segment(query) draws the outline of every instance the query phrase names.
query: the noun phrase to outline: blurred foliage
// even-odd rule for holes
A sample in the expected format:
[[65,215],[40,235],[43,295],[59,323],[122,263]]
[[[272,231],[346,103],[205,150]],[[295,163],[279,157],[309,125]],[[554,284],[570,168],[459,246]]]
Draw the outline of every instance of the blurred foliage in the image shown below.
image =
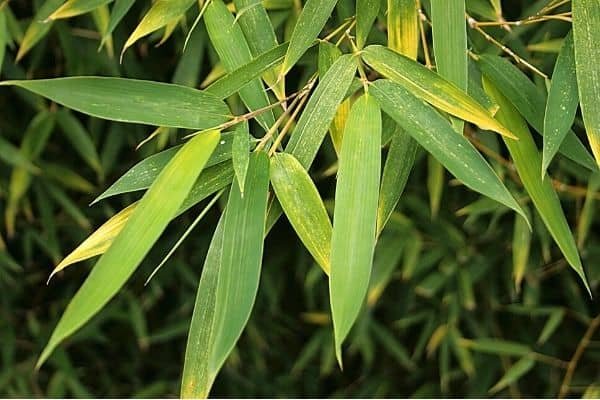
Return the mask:
[[[504,208],[468,190],[447,175],[441,179],[441,207],[431,216],[428,159],[421,151],[398,207],[377,246],[368,302],[351,334],[343,372],[336,365],[330,320],[327,279],[283,219],[268,236],[258,298],[248,326],[217,379],[211,394],[217,397],[277,396],[404,397],[454,396],[553,397],[560,392],[565,375],[572,374],[566,395],[597,397],[600,384],[599,302],[590,298],[577,276],[571,271],[532,208],[533,233]],[[148,127],[110,122],[71,113],[97,151],[99,166],[89,160],[80,136],[68,134],[58,118],[63,109],[21,89],[0,90],[0,221],[0,395],[11,397],[80,397],[99,396],[170,397],[178,395],[185,345],[202,263],[220,212],[212,210],[164,268],[144,287],[145,279],[195,218],[191,211],[172,224],[123,291],[103,311],[55,352],[41,371],[34,371],[35,362],[65,307],[93,264],[88,261],[59,273],[46,287],[49,273],[62,258],[104,221],[139,197],[131,194],[112,198],[88,208],[93,199],[139,160],[178,142],[177,132],[168,129],[137,149],[153,130]],[[183,54],[183,45],[198,10],[190,10],[165,43],[155,48],[163,32],[157,32],[125,53],[121,65],[109,46],[98,52],[99,37],[97,24],[100,11],[54,22],[47,33],[19,62],[15,62],[19,44],[41,1],[12,0],[3,3],[10,39],[1,72],[2,80],[82,75],[120,76],[197,86],[223,73],[201,23]],[[599,178],[562,156],[549,167],[569,222],[574,229],[592,291],[598,294],[600,245],[597,205]],[[567,33],[569,25],[559,20],[521,26],[509,32],[497,26],[484,29],[544,72],[550,75],[560,47],[555,43]],[[476,18],[515,20],[524,19],[548,2],[503,1],[503,11],[489,7],[501,1],[466,1]],[[319,156],[313,175],[324,198],[334,198],[330,167],[337,160],[332,143]],[[138,0],[114,31],[114,49],[118,53],[150,3]],[[291,1],[274,4],[269,12],[278,34],[283,36],[296,11]],[[492,164],[500,171],[506,160],[495,136],[478,133],[476,140],[490,151]],[[315,68],[313,49],[300,61],[292,87],[301,87]],[[468,43],[478,51],[499,54],[499,48],[471,28]],[[336,26],[354,11],[350,1],[339,1],[331,26]],[[30,148],[28,160],[11,158],[14,148]],[[581,116],[577,114],[574,129],[584,138]],[[539,88],[545,88],[543,79],[525,69]],[[522,281],[515,287],[514,271],[521,271]],[[240,107],[239,98],[229,98],[231,108]]]

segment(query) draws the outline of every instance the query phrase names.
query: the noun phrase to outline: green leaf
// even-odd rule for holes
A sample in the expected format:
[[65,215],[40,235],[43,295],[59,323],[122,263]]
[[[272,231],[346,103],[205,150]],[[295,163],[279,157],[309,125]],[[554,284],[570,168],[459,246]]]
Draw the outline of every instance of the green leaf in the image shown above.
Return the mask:
[[114,0],[67,0],[64,4],[50,15],[49,19],[54,20],[73,17],[79,15],[87,13],[97,8],[109,3]]
[[[517,290],[518,292],[520,289],[522,280],[527,269],[531,247],[531,238],[532,234],[531,231],[525,222],[520,218],[516,218],[514,224],[512,246],[513,276]],[[524,210],[528,216],[530,214],[525,206]]]
[[6,15],[4,9],[0,9],[0,74],[2,71],[2,66],[6,49],[6,48],[10,42],[10,38],[8,29],[7,24],[7,20]]
[[535,359],[531,357],[525,356],[518,361],[514,364],[506,371],[504,375],[489,391],[492,394],[496,393],[517,382],[521,378],[535,366]]
[[304,5],[294,28],[290,41],[289,47],[285,57],[282,69],[282,74],[287,74],[300,58],[313,43],[325,25],[331,14],[336,4],[337,0],[307,0]]
[[229,120],[229,111],[226,105],[215,96],[195,89],[177,85],[132,79],[97,77],[70,77],[53,79],[4,81],[0,85],[13,85],[26,89],[74,110],[100,118],[123,122],[139,123],[158,126],[186,128],[199,130],[213,128]]
[[376,101],[369,94],[365,94],[354,103],[350,112],[344,135],[339,161],[339,166],[335,197],[334,219],[331,246],[330,298],[334,330],[336,354],[338,361],[342,366],[341,346],[355,321],[362,306],[368,289],[376,240],[377,208],[381,162],[381,113]]
[[95,171],[100,175],[102,175],[102,168],[99,157],[96,151],[96,148],[90,137],[90,134],[85,129],[79,120],[71,113],[67,110],[62,110],[57,113],[57,122],[60,127],[67,138],[83,159]]
[[330,257],[332,226],[323,202],[315,185],[304,168],[293,155],[283,153],[276,153],[271,160],[270,179],[278,200],[292,226],[307,249],[326,274],[330,273]]
[[20,152],[18,148],[4,138],[0,136],[0,159],[6,163],[15,167],[20,167],[31,173],[38,173],[40,172],[39,168],[34,165],[29,158]]
[[215,375],[237,342],[249,318],[255,299],[258,287],[262,260],[269,179],[269,159],[265,152],[255,152],[251,154],[245,186],[247,190],[243,197],[236,184],[232,186],[226,209],[223,230],[223,243],[221,263],[218,278],[215,318],[213,326],[214,344],[211,350],[209,365],[211,375]]
[[100,310],[119,290],[141,262],[150,249],[179,209],[220,138],[218,130],[198,135],[188,142],[164,169],[137,206],[125,225],[108,250],[100,259],[86,280],[70,302],[38,360],[37,367],[39,368],[61,342],[76,331]]
[[561,250],[567,261],[580,277],[588,290],[589,288],[575,242],[562,209],[559,199],[553,187],[550,179],[545,179],[535,172],[541,170],[541,155],[537,149],[526,123],[515,108],[487,78],[486,74],[483,81],[485,90],[501,108],[495,116],[518,136],[519,140],[504,140],[515,164],[518,173],[526,189],[548,230]]
[[431,217],[435,218],[439,211],[443,193],[444,179],[444,168],[433,156],[429,156],[427,162],[428,166],[427,173],[427,187],[429,196],[430,204]]
[[531,355],[532,351],[529,347],[520,343],[497,339],[484,338],[476,340],[459,339],[459,344],[477,352],[481,352],[491,354],[511,356],[519,356],[523,357]]
[[564,309],[556,309],[551,313],[546,322],[541,332],[537,341],[538,345],[542,345],[547,342],[547,341],[558,328],[564,319],[565,313]]
[[468,187],[493,199],[514,210],[526,219],[527,218],[520,206],[503,184],[489,164],[465,137],[456,133],[448,121],[431,107],[416,97],[401,85],[388,80],[379,80],[371,85],[370,91],[377,100],[384,111],[393,118],[409,134],[423,147],[435,157],[451,173]]
[[63,2],[63,0],[46,0],[39,9],[38,9],[26,31],[20,45],[16,58],[16,62],[20,61],[50,30],[53,24],[53,21],[47,22],[49,17]]
[[379,12],[379,9],[382,2],[381,0],[357,0],[356,5],[356,42],[358,49],[362,49],[366,42],[368,36]]
[[597,111],[600,107],[600,69],[596,62],[600,57],[600,49],[598,45],[600,41],[600,2],[593,0],[572,0],[574,46],[577,80],[582,113],[588,139],[597,163],[600,164],[600,115]]
[[232,155],[232,162],[236,178],[242,197],[244,193],[244,185],[248,168],[250,155],[249,151],[250,143],[250,137],[249,128],[247,123],[243,123],[233,132]]
[[418,5],[416,0],[387,0],[387,14],[388,44],[389,48],[412,59],[416,59],[418,54],[419,44]]
[[286,153],[293,154],[305,168],[310,167],[321,145],[338,108],[345,96],[351,84],[357,68],[356,61],[352,55],[344,55],[334,62],[322,79],[308,101],[285,149]]
[[238,68],[219,79],[205,89],[205,91],[211,93],[220,98],[224,99],[232,95],[237,92],[247,84],[260,76],[260,75],[278,65],[282,62],[288,47],[288,43],[284,43],[267,52],[262,54],[246,64]]
[[181,16],[194,4],[194,0],[156,0],[127,40],[123,48],[121,55],[138,40],[143,37],[163,27]]
[[579,102],[577,80],[575,66],[573,38],[570,32],[565,40],[555,65],[546,105],[544,120],[543,154],[542,161],[542,175],[544,175],[551,161],[556,154],[574,122],[575,116]]
[[131,8],[135,2],[135,0],[114,0],[114,4],[111,10],[111,12],[108,25],[105,33],[101,40],[101,45],[103,45],[110,37],[117,26]]
[[[501,89],[502,93],[512,104],[534,129],[538,133],[543,134],[545,109],[546,103],[544,95],[537,87],[521,70],[504,58],[490,55],[481,55],[477,60],[478,65],[489,81]],[[598,170],[593,157],[589,153],[573,131],[569,131],[558,151],[575,162],[593,171]]]
[[[252,61],[253,59],[250,49],[239,24],[227,8],[222,0],[211,0],[206,9],[204,17],[205,25],[211,41],[226,71],[230,73]],[[264,87],[260,79],[254,79],[240,89],[239,92],[241,98],[250,111],[254,111],[269,106],[270,103]],[[256,119],[266,131],[274,124],[274,115],[272,109],[258,115]]]
[[460,88],[424,66],[411,59],[382,46],[374,45],[366,48],[362,53],[362,58],[379,73],[399,84],[419,97],[436,107],[457,117],[476,124],[482,128],[492,130],[508,137],[514,137],[512,133],[493,118],[489,111],[487,110]]

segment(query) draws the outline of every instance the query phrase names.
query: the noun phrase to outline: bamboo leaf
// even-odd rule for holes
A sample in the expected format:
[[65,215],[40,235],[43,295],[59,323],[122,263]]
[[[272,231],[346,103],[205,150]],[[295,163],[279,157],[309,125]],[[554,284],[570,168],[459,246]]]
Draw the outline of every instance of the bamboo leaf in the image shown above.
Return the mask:
[[209,367],[212,376],[216,374],[237,342],[249,318],[257,292],[261,270],[269,178],[269,160],[265,152],[256,152],[251,155],[245,186],[247,190],[243,198],[236,184],[232,186],[225,214],[223,230],[223,242],[221,264],[218,277],[215,318],[213,325],[214,344],[211,348]]
[[436,107],[457,117],[476,124],[482,128],[492,130],[508,137],[515,138],[512,133],[493,118],[490,112],[473,99],[464,91],[424,66],[404,56],[382,46],[374,45],[366,48],[362,54],[363,60],[381,74],[406,88],[414,94]]
[[20,152],[18,148],[4,138],[0,136],[0,159],[6,163],[15,167],[20,167],[31,173],[39,173],[40,171],[31,161],[30,159]]
[[73,17],[79,15],[87,13],[97,8],[109,3],[114,0],[67,0],[66,2],[49,16],[49,20],[54,20]]
[[334,329],[336,356],[342,366],[341,346],[355,321],[362,306],[368,289],[376,240],[376,228],[380,170],[381,166],[381,113],[376,101],[369,94],[365,94],[354,103],[351,110],[344,135],[339,161],[339,167],[335,198],[335,205],[331,249],[330,298]]
[[372,27],[377,17],[381,3],[381,0],[357,0],[356,5],[356,42],[358,49],[362,49],[365,44]]
[[[100,310],[118,291],[134,271],[177,212],[219,140],[220,134],[216,130],[196,136],[188,142],[162,172],[142,199],[109,249],[100,259],[86,280],[70,302],[38,360],[37,367],[39,368],[61,342],[77,330]],[[163,196],[166,192],[170,196]]]
[[74,110],[100,118],[123,122],[139,123],[159,126],[195,129],[208,129],[220,125],[229,119],[229,111],[226,105],[215,96],[195,89],[177,85],[132,79],[96,77],[70,77],[53,79],[18,81],[3,81],[0,85],[13,85],[26,89]]
[[531,355],[532,351],[529,347],[520,343],[497,339],[487,338],[477,339],[478,340],[459,339],[459,344],[472,350],[477,352],[481,352],[491,354],[513,356],[519,356],[523,357]]
[[63,0],[46,0],[39,9],[38,9],[26,31],[22,40],[16,57],[16,62],[20,61],[50,30],[53,23],[47,21],[50,15],[62,4]]
[[332,226],[323,202],[315,185],[302,165],[291,154],[279,153],[273,156],[271,160],[270,179],[278,200],[292,226],[305,246],[327,275],[330,271],[330,257]]
[[337,0],[307,0],[302,9],[295,26],[291,37],[289,47],[284,60],[282,68],[282,75],[287,74],[300,58],[312,44],[322,30],[330,16],[336,4]]
[[[531,246],[531,231],[522,218],[516,218],[514,224],[512,246],[513,276],[517,290],[518,292],[520,289],[522,280],[527,269]],[[527,208],[523,208],[527,215],[529,215]]]
[[[503,94],[538,133],[543,134],[545,99],[544,95],[526,75],[506,59],[497,56],[487,55],[481,55],[477,60],[478,65],[489,81],[502,90]],[[597,169],[594,159],[589,153],[573,131],[569,131],[558,151],[575,162],[593,171]]]
[[466,91],[468,86],[467,33],[466,35],[465,8],[465,0],[432,0],[431,5],[433,40],[437,72],[448,80],[464,91]]
[[525,356],[518,361],[514,364],[506,371],[504,375],[489,391],[492,394],[496,393],[517,382],[521,378],[535,366],[535,360],[531,357]]
[[131,8],[135,2],[135,0],[114,0],[114,4],[111,10],[111,12],[108,25],[105,33],[101,40],[101,46],[108,40],[117,26]]
[[387,0],[388,44],[389,48],[412,59],[416,60],[418,52],[419,44],[418,6],[416,0]]
[[[174,20],[178,19],[194,4],[194,0],[156,0],[150,9],[143,18],[136,28],[129,37],[124,45],[121,55],[138,40],[143,37],[165,26]],[[125,4],[122,8],[126,8]]]
[[534,172],[541,170],[541,155],[537,149],[526,123],[514,107],[487,78],[486,74],[483,81],[485,90],[500,107],[496,117],[504,124],[508,126],[519,137],[519,141],[505,141],[520,177],[526,189],[548,230],[558,245],[570,266],[576,271],[589,291],[589,287],[583,269],[576,245],[561,207],[559,199],[552,186],[550,179],[544,179]]
[[520,206],[505,187],[488,163],[466,138],[456,133],[448,121],[432,108],[412,94],[402,86],[389,80],[379,80],[371,85],[370,91],[377,100],[384,111],[394,119],[409,134],[423,147],[435,157],[451,173],[468,187],[493,199],[514,210],[526,219],[527,218]]
[[243,123],[233,132],[232,155],[232,162],[237,182],[239,186],[240,192],[243,197],[244,191],[244,185],[248,168],[250,155],[249,151],[250,143],[250,137],[249,128],[247,123]]
[[2,71],[2,66],[6,49],[10,42],[10,36],[7,25],[7,20],[5,10],[0,8],[0,74]]
[[[253,60],[252,54],[241,28],[222,0],[212,0],[206,8],[204,19],[207,31],[211,41],[226,71],[231,72]],[[270,103],[264,87],[260,79],[254,79],[239,90],[240,97],[249,110],[254,111],[268,106]],[[271,109],[258,115],[256,119],[266,131],[274,124],[274,115]]]
[[575,64],[573,38],[570,32],[564,42],[564,43],[555,65],[545,110],[544,123],[543,151],[542,164],[542,175],[544,175],[551,161],[558,151],[562,143],[569,131],[573,123],[579,102]]
[[565,313],[564,309],[556,309],[551,313],[546,322],[541,332],[537,341],[538,345],[543,345],[552,335],[558,328],[564,319]]
[[67,138],[83,159],[95,171],[100,175],[102,175],[102,168],[99,157],[96,151],[96,147],[92,141],[89,134],[85,129],[79,120],[66,110],[62,110],[57,113],[56,119],[58,124]]

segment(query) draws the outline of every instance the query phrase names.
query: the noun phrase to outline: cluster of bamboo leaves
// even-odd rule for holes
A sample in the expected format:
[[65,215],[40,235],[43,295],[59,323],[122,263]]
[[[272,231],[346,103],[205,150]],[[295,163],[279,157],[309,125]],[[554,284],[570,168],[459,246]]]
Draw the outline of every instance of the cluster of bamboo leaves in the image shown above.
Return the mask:
[[[0,85],[13,87],[39,112],[31,122],[19,149],[0,137],[1,159],[13,166],[3,216],[9,237],[15,232],[15,221],[32,180],[42,169],[85,193],[94,189],[75,173],[40,164],[36,161],[57,124],[82,160],[102,178],[105,164],[73,110],[99,119],[157,127],[148,139],[165,142],[177,133],[181,143],[146,158],[126,172],[93,201],[144,190],[142,197],[114,215],[57,264],[52,275],[79,261],[101,256],[68,305],[37,362],[39,368],[60,344],[89,321],[121,290],[173,219],[209,198],[181,241],[219,200],[225,205],[206,254],[189,331],[181,387],[182,397],[206,397],[217,375],[246,327],[259,289],[265,237],[283,214],[322,272],[320,278],[328,282],[335,357],[342,367],[344,345],[366,305],[374,304],[389,281],[406,244],[403,277],[413,274],[410,255],[423,252],[420,236],[396,209],[417,158],[427,157],[427,183],[432,218],[440,211],[445,170],[461,184],[485,197],[463,208],[466,215],[514,212],[513,277],[518,288],[526,274],[531,228],[545,231],[591,295],[591,288],[578,252],[590,228],[593,206],[591,200],[586,221],[578,226],[577,244],[547,170],[559,157],[584,174],[595,174],[600,156],[598,107],[600,102],[600,47],[593,45],[600,36],[600,5],[592,0],[575,0],[570,4],[539,0],[525,14],[538,17],[571,9],[561,27],[565,34],[549,51],[558,53],[550,78],[546,77],[547,94],[529,78],[526,61],[501,45],[494,51],[476,51],[491,40],[476,29],[478,19],[499,22],[497,33],[526,34],[527,25],[504,25],[500,5],[497,1],[309,0],[305,2],[236,0],[228,4],[220,0],[177,0],[152,2],[121,48],[116,48],[112,35],[134,4],[135,0],[47,0],[39,7],[31,23],[22,31],[8,1],[0,4],[0,67],[4,48],[16,49],[15,62],[31,55],[55,23],[89,13],[93,16],[104,58],[128,58],[144,36],[158,33],[164,43],[191,13],[182,61],[195,58],[208,40],[218,60],[208,78],[198,90],[198,65],[179,64],[173,84],[117,77],[77,76],[48,79],[21,79],[25,74],[13,65]],[[451,348],[467,376],[474,370],[468,351],[492,352],[520,357],[493,389],[499,392],[530,370],[542,357],[525,346],[469,340],[450,322],[432,328],[426,351]],[[330,142],[337,157],[326,173],[336,177],[334,196],[324,200],[315,182],[312,166],[320,151]],[[468,289],[472,275],[451,265],[417,289],[433,298],[449,273]],[[90,224],[61,190],[47,184],[43,189],[85,228]],[[557,328],[564,313],[551,312],[542,342]],[[378,249],[397,250],[383,268],[373,261]],[[586,137],[582,139],[571,129],[580,105]],[[37,94],[65,108],[46,110]],[[489,154],[499,155],[506,150],[509,166]],[[431,34],[431,50],[420,35]],[[281,10],[287,10],[284,20],[273,18]],[[400,352],[406,366],[412,362]],[[473,304],[472,296],[460,300]]]

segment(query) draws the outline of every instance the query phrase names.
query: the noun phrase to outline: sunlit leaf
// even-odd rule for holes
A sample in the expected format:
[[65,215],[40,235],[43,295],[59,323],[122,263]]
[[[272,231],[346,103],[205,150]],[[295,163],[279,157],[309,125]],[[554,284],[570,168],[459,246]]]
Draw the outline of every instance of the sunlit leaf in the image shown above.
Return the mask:
[[33,18],[31,23],[28,27],[21,42],[16,58],[17,62],[23,58],[36,44],[48,34],[53,24],[50,20],[50,22],[46,21],[52,13],[62,4],[64,0],[46,0],[37,11]]
[[84,14],[113,1],[114,0],[68,0],[60,7],[50,15],[49,19],[54,20],[73,17],[79,15]]

